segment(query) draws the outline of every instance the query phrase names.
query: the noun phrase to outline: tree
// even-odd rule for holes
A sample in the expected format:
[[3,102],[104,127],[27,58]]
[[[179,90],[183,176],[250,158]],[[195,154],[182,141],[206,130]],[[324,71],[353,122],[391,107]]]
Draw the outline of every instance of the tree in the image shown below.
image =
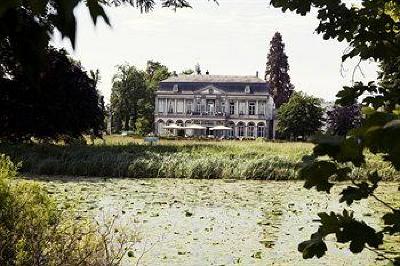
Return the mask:
[[146,80],[147,86],[151,91],[156,92],[158,89],[160,81],[167,79],[171,74],[166,66],[161,64],[161,63],[153,61],[152,62],[151,60],[147,62],[146,73]]
[[96,71],[90,70],[90,76],[94,82],[95,87],[97,88],[97,87],[101,80],[100,73],[99,69],[96,69]]
[[[62,0],[58,1],[48,0],[32,0],[20,1],[12,0],[10,1],[1,1],[0,6],[0,39],[7,44],[15,56],[15,60],[20,64],[27,76],[32,79],[40,75],[40,67],[46,59],[46,51],[50,38],[56,29],[60,32],[62,36],[68,38],[71,42],[73,47],[75,47],[76,28],[76,21],[74,10],[78,5],[82,3],[87,7],[94,25],[101,17],[106,24],[110,24],[108,17],[104,10],[104,6],[119,6],[127,4],[137,8],[142,12],[150,12],[154,7],[157,1],[151,0],[78,0],[72,1]],[[174,9],[190,7],[189,2],[185,0],[160,0],[161,6]]]
[[[96,71],[90,70],[90,76],[93,81],[94,81],[94,85],[99,96],[99,105],[103,114],[104,117],[108,116],[107,115],[105,103],[104,99],[104,95],[103,97],[98,89],[98,85],[101,81],[101,78],[99,69],[94,70]],[[106,128],[107,127],[106,122],[105,120],[104,122],[104,128]]]
[[351,104],[353,105],[345,106],[335,105],[331,110],[327,111],[327,128],[328,132],[334,135],[344,136],[352,129],[360,127],[361,123],[361,107],[357,104]]
[[0,77],[0,139],[16,141],[30,140],[32,137],[42,139],[79,138],[82,134],[92,132],[96,135],[100,135],[103,128],[104,117],[99,102],[99,97],[93,81],[78,63],[72,61],[64,50],[59,50],[52,48],[46,50],[48,60],[35,86],[25,79],[22,67],[14,64],[12,56],[4,57],[5,51],[0,48],[0,53],[4,56],[1,61],[4,75]]
[[151,132],[153,130],[153,126],[155,106],[155,94],[159,87],[160,81],[167,79],[171,75],[167,67],[158,62],[150,61],[147,62],[146,73],[145,77],[146,79],[146,96],[143,100],[141,104],[140,117],[136,124],[137,133],[140,135],[144,135]]
[[111,104],[112,112],[122,119],[124,122],[124,130],[128,131],[131,129],[130,124],[130,120],[134,126],[138,115],[139,104],[139,100],[144,98],[145,93],[146,95],[145,72],[138,70],[133,66],[125,65],[121,65],[117,67],[117,72],[112,79],[112,83]]
[[[400,120],[398,108],[400,104],[400,85],[398,81],[400,69],[400,24],[399,20],[400,6],[399,1],[364,0],[358,5],[349,7],[340,1],[318,0],[305,1],[287,0],[271,0],[271,4],[285,11],[289,9],[305,16],[312,8],[317,9],[319,24],[315,32],[323,35],[323,39],[336,39],[340,41],[346,40],[349,44],[349,48],[343,56],[342,61],[357,56],[364,60],[374,60],[381,63],[380,83],[370,82],[365,85],[360,82],[356,82],[351,86],[344,87],[337,95],[337,104],[347,105],[356,103],[360,95],[369,95],[362,99],[362,105],[368,108],[369,112],[364,114],[365,120],[360,128],[350,131],[346,138],[328,137],[317,139],[313,154],[304,158],[304,165],[299,172],[299,177],[305,179],[304,187],[309,189],[314,187],[319,191],[330,193],[332,187],[336,184],[332,178],[339,181],[349,179],[350,165],[360,169],[366,162],[366,151],[372,152],[391,164],[396,170],[400,170]],[[319,229],[312,235],[310,239],[299,244],[298,249],[302,253],[304,258],[321,257],[325,255],[327,247],[324,241],[328,235],[335,235],[337,243],[350,243],[349,248],[351,252],[358,253],[367,248],[373,251],[382,258],[389,260],[395,265],[400,265],[400,257],[396,257],[382,248],[384,236],[400,234],[400,209],[380,199],[375,193],[383,177],[381,173],[374,171],[368,173],[361,181],[352,179],[352,185],[342,189],[340,202],[346,202],[349,206],[355,201],[359,201],[371,197],[388,210],[382,217],[384,228],[375,229],[362,220],[355,218],[353,213],[345,210],[341,213],[319,213]]]
[[292,137],[296,139],[301,136],[301,137],[306,138],[316,133],[322,126],[322,122],[323,110],[321,106],[321,100],[301,93],[295,93],[289,100],[288,102],[282,105],[278,112],[278,132],[283,136],[287,138]]
[[158,62],[152,61],[148,61],[147,66],[145,71],[139,70],[133,66],[125,65],[119,66],[117,74],[113,77],[113,84],[111,98],[111,107],[114,118],[121,119],[124,121],[124,129],[127,130],[131,129],[129,124],[130,119],[136,134],[143,135],[151,132],[154,118],[155,98],[155,94],[159,86],[159,82],[169,77],[170,75],[167,67]]
[[293,92],[294,88],[290,81],[290,77],[288,73],[289,69],[288,58],[284,51],[285,45],[282,40],[282,35],[278,32],[276,32],[273,37],[270,43],[270,50],[267,59],[266,69],[265,76],[265,80],[269,82],[271,94],[274,100],[276,108],[279,108],[280,106],[288,101]]

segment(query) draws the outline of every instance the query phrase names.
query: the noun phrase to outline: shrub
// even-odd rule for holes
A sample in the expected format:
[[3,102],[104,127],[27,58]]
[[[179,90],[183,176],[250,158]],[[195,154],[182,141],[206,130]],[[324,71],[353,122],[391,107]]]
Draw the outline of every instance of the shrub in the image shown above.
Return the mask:
[[[17,175],[17,166],[12,163],[9,158],[4,155],[0,155],[0,265],[118,265],[136,239],[132,239],[121,233],[117,236],[111,235],[118,231],[108,224],[102,225],[96,225],[87,220],[74,220],[69,212],[63,212],[57,208],[57,204],[50,198],[45,190],[33,182],[12,179]],[[118,245],[114,244],[115,239],[119,239]]]
[[254,160],[253,160],[247,164],[243,170],[242,174],[243,178],[248,179],[270,179],[271,177],[271,172],[274,170],[271,168],[271,164],[270,161],[265,159],[266,158],[262,158]]
[[160,166],[160,162],[158,158],[156,157],[150,159],[146,159],[144,158],[135,160],[129,165],[128,170],[128,177],[135,178],[151,178],[158,177],[158,174]]

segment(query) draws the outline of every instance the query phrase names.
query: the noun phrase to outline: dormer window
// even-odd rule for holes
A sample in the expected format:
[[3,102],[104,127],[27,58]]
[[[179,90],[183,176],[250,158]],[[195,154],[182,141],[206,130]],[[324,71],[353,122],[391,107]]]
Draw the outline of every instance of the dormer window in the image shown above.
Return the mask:
[[248,93],[246,94],[250,93],[250,87],[248,84],[245,88],[245,93]]
[[175,84],[173,87],[173,92],[178,92],[178,84]]

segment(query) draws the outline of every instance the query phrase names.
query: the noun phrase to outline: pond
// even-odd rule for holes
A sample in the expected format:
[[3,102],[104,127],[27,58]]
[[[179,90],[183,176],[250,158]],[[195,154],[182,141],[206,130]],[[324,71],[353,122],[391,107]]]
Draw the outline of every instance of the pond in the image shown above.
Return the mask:
[[[303,182],[288,182],[221,180],[159,179],[43,179],[38,180],[55,196],[61,205],[72,202],[79,202],[77,216],[99,217],[100,214],[117,214],[124,219],[128,227],[139,232],[143,240],[135,246],[134,253],[135,257],[124,260],[124,264],[131,265],[141,256],[139,265],[311,265],[361,265],[386,264],[381,260],[376,260],[376,256],[373,252],[366,250],[356,256],[349,252],[346,245],[338,244],[328,240],[328,255],[320,259],[303,260],[301,254],[297,250],[298,243],[309,238],[319,225],[315,221],[318,212],[327,211],[340,211],[344,208],[355,211],[355,216],[361,218],[371,225],[381,225],[380,217],[384,210],[380,204],[372,200],[364,200],[349,207],[344,204],[339,204],[337,193],[344,185],[333,190],[330,195],[302,188]],[[386,201],[400,203],[397,183],[384,183],[377,193]],[[394,250],[399,250],[399,238],[390,240],[386,245]]]

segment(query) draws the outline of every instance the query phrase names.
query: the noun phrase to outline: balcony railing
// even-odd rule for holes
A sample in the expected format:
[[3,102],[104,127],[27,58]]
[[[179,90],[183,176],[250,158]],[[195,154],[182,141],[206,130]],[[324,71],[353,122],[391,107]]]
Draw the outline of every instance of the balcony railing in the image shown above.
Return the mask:
[[220,119],[253,119],[264,120],[268,120],[273,119],[271,115],[258,114],[254,115],[244,114],[234,114],[232,115],[228,113],[218,112],[195,112],[189,111],[185,113],[156,113],[157,116],[168,117],[184,118],[182,117],[190,118],[188,117],[195,118],[208,118],[213,119],[211,118]]

